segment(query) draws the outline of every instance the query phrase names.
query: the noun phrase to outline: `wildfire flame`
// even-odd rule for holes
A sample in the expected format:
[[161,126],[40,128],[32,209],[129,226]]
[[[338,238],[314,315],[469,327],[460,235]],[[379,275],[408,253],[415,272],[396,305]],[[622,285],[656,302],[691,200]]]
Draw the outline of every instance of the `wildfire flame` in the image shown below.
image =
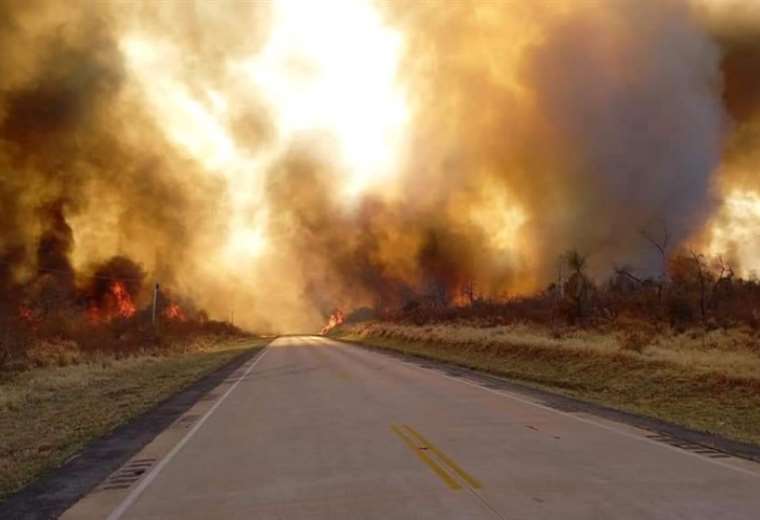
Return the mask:
[[114,281],[110,285],[100,308],[94,301],[88,308],[87,311],[88,316],[91,321],[96,322],[103,320],[108,321],[115,318],[131,318],[136,312],[136,306],[131,296],[124,283],[120,281]]
[[321,335],[325,335],[331,331],[331,330],[340,325],[345,321],[345,317],[344,313],[340,310],[335,310],[331,315],[327,323],[321,331]]
[[185,313],[181,307],[175,303],[170,303],[167,307],[164,312],[164,316],[169,319],[183,322],[187,321],[187,317]]
[[116,314],[117,316],[125,318],[131,317],[136,312],[136,308],[128,291],[123,283],[117,281],[110,285],[110,292],[114,299]]

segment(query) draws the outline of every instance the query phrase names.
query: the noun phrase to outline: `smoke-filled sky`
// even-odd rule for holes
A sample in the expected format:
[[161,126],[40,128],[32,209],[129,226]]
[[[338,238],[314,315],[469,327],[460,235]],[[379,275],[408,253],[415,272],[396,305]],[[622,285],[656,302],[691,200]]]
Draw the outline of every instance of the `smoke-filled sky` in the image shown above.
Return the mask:
[[[376,2],[353,0],[242,2],[37,1],[0,3],[0,259],[4,273],[18,283],[70,261],[81,280],[113,257],[128,257],[153,279],[190,298],[213,315],[261,330],[315,330],[334,308],[398,304],[413,296],[435,293],[451,299],[471,284],[479,294],[494,297],[526,293],[545,287],[555,276],[559,254],[572,247],[589,255],[592,272],[601,277],[617,264],[634,265],[644,274],[657,266],[656,252],[640,235],[668,232],[671,246],[686,244],[729,257],[744,274],[758,268],[760,209],[760,3],[753,0],[549,0]],[[53,256],[40,253],[51,243],[58,248]]]

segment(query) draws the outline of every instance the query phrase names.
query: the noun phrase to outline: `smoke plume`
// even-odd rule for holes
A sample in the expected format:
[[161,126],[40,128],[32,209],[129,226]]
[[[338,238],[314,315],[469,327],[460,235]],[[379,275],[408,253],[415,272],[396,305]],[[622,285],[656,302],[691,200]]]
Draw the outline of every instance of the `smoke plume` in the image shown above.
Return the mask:
[[121,3],[17,2],[0,5],[0,311],[51,287],[80,306],[112,307],[120,302],[106,280],[123,279],[131,301],[146,303],[154,281],[195,302],[213,317],[230,319],[259,330],[319,330],[334,308],[399,307],[414,299],[441,304],[463,302],[466,294],[497,298],[541,290],[555,278],[559,257],[570,248],[588,255],[592,274],[603,278],[616,263],[632,264],[648,275],[658,270],[657,252],[641,238],[642,229],[666,229],[673,247],[688,244],[729,256],[746,271],[759,244],[743,238],[760,217],[757,171],[760,156],[760,11],[749,1],[670,0],[591,2],[326,2],[312,11],[303,3],[281,0],[273,3],[139,2]]

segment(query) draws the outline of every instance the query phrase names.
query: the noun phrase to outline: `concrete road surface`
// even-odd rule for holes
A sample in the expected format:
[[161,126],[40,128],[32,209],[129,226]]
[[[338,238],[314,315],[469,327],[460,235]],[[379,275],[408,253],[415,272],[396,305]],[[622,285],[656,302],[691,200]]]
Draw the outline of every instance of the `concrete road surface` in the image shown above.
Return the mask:
[[466,377],[452,377],[434,368],[424,368],[387,355],[317,337],[288,337],[275,340],[265,351],[136,456],[127,465],[63,516],[68,519],[311,519],[531,519],[760,519],[760,465],[707,450],[688,451],[647,437],[647,432],[594,416],[549,408],[527,395],[496,390]]

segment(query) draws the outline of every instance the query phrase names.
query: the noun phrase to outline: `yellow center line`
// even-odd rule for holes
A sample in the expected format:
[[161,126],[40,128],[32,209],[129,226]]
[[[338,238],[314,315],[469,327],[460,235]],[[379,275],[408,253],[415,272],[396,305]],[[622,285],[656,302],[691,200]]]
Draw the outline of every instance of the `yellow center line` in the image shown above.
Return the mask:
[[439,476],[450,489],[455,490],[461,489],[461,485],[428,455],[424,448],[417,447],[414,443],[412,439],[408,437],[398,426],[392,424],[391,428],[394,433],[399,436],[406,445],[412,451]]
[[432,452],[445,464],[450,468],[474,489],[477,489],[481,488],[481,483],[476,479],[465,471],[455,462],[449,457],[435,446],[428,440],[408,425],[402,425],[407,430],[422,444]]

